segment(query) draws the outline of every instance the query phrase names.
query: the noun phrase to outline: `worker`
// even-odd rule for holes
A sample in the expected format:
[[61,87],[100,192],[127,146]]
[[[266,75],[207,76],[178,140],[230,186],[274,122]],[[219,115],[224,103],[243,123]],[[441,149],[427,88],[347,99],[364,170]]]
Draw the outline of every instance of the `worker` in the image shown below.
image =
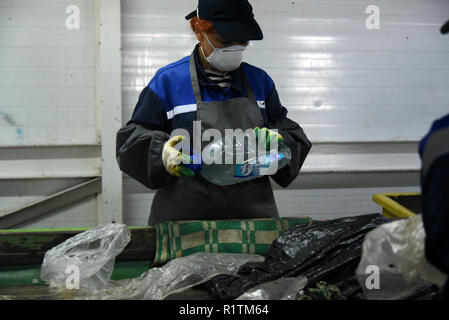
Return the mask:
[[291,149],[292,157],[288,164],[270,177],[281,186],[286,188],[296,178],[311,147],[311,143],[299,125],[287,117],[287,109],[281,105],[274,82],[265,71],[242,61],[244,52],[251,40],[262,40],[263,34],[253,15],[253,9],[247,0],[199,0],[197,9],[185,17],[198,41],[191,55],[160,69],[141,93],[131,118],[117,133],[116,155],[120,169],[150,189],[157,190],[153,198],[148,224],[153,225],[160,222],[182,220],[204,220],[262,218],[277,218],[279,215],[269,178],[265,176],[228,186],[219,186],[209,182],[186,165],[184,155],[176,147],[186,136],[170,134],[176,129],[185,129],[192,137],[195,121],[201,121],[201,132],[215,127],[224,136],[224,129],[256,130],[266,135],[268,141],[275,139],[282,141]]
[[[420,142],[419,147],[419,151],[422,161],[421,177],[422,205],[422,213],[423,223],[426,235],[425,246],[426,259],[441,271],[449,275],[449,114],[433,122],[429,132]],[[449,280],[447,280],[441,291],[440,297],[444,300],[449,300]],[[441,27],[441,33],[445,34],[449,32],[449,20]]]

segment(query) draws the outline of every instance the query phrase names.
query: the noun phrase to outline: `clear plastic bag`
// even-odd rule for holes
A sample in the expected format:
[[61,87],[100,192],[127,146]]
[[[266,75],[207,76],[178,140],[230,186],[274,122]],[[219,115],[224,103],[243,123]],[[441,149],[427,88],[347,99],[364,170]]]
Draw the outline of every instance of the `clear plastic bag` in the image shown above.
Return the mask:
[[64,289],[68,276],[78,274],[72,271],[76,269],[79,271],[79,289],[94,289],[104,287],[111,277],[114,266],[116,256],[119,255],[129,242],[131,237],[129,228],[123,224],[108,224],[93,228],[68,239],[62,243],[46,252],[44,258],[41,268],[41,279],[47,282],[50,287]]
[[90,292],[81,298],[86,299],[135,299],[158,300],[164,299],[170,295],[181,292],[207,281],[213,277],[220,274],[236,274],[240,267],[245,264],[251,262],[260,262],[264,260],[262,255],[247,254],[213,253],[205,253],[201,252],[172,260],[163,266],[158,268],[153,268],[136,278],[110,282],[106,288]]
[[296,300],[298,294],[307,284],[307,278],[303,276],[301,276],[294,278],[292,277],[282,278],[272,281],[267,282],[256,286],[252,288],[237,298],[236,300]]
[[[425,253],[424,249],[425,241],[425,233],[421,215],[417,215],[407,219],[397,220],[380,226],[368,233],[365,238],[362,250],[362,257],[356,272],[357,278],[367,298],[375,300],[382,299],[400,299],[409,295],[421,287],[427,282],[431,282],[436,284],[441,287],[444,283],[447,276],[438,270],[425,259]],[[378,288],[368,288],[367,283],[374,279],[376,270],[379,270],[379,275]]]

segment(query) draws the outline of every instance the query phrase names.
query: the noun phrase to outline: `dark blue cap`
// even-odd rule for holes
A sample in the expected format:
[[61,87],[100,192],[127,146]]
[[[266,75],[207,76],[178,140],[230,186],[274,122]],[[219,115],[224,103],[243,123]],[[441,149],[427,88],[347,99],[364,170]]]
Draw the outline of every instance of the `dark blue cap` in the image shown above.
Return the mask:
[[227,41],[236,41],[263,40],[263,34],[258,24],[254,18],[253,9],[248,0],[198,0],[198,8],[185,17],[187,21],[196,16],[202,19],[209,21],[213,24],[214,28],[220,37]]

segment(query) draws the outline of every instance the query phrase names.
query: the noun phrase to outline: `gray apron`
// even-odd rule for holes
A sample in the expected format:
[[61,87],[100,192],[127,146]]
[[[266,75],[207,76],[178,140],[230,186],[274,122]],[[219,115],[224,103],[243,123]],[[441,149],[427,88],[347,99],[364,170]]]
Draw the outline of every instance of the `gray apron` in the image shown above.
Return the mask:
[[[275,218],[279,216],[270,182],[267,176],[229,186],[218,186],[209,182],[198,174],[193,177],[171,177],[166,186],[157,190],[152,203],[149,221],[149,226],[165,221],[188,220],[210,220],[233,219],[262,218]],[[190,57],[190,73],[193,90],[197,106],[197,121],[201,121],[201,133],[210,128],[218,129],[224,137],[224,129],[235,129],[239,128],[244,131],[250,128],[262,127],[264,123],[259,107],[243,71],[242,76],[248,98],[242,97],[223,101],[203,102],[200,89],[193,53]]]

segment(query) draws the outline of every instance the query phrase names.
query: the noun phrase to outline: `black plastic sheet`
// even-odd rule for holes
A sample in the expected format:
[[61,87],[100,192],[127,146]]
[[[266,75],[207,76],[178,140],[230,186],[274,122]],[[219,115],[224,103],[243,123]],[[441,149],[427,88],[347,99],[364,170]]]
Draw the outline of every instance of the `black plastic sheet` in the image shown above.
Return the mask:
[[301,275],[306,276],[309,281],[308,286],[313,287],[318,281],[325,281],[338,287],[346,298],[363,298],[360,287],[354,277],[355,271],[361,257],[361,249],[365,234],[377,226],[391,221],[379,214],[361,215],[325,221],[316,221],[308,226],[297,226],[290,229],[274,241],[266,253],[264,262],[241,266],[237,275],[232,276],[220,275],[215,277],[206,283],[206,287],[210,296],[216,299],[231,299],[236,298],[255,285],[283,277],[295,277]]

